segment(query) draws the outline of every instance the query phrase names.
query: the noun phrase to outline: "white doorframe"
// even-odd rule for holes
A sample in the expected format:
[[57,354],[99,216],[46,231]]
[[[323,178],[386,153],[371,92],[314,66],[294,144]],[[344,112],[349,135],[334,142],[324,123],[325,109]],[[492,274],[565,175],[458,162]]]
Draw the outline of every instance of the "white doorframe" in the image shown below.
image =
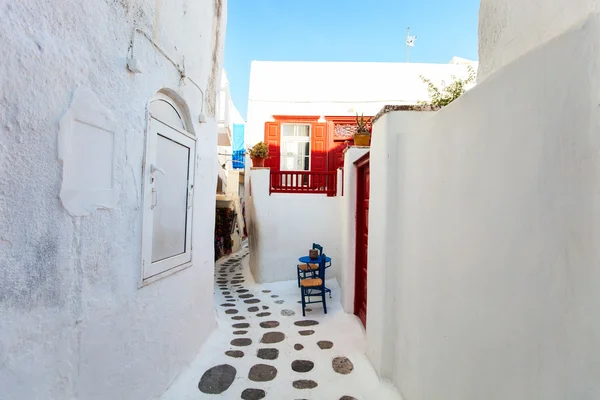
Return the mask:
[[[153,115],[149,113],[143,170],[143,193],[142,206],[143,214],[142,237],[142,257],[141,280],[140,286],[144,286],[164,277],[180,271],[192,265],[193,196],[195,177],[195,149],[196,143],[194,135],[177,128],[158,119]],[[174,256],[152,262],[154,219],[154,209],[160,201],[160,195],[157,191],[154,183],[157,175],[161,173],[160,166],[156,164],[157,145],[158,135],[188,149],[186,212],[185,241],[185,248],[183,252]]]

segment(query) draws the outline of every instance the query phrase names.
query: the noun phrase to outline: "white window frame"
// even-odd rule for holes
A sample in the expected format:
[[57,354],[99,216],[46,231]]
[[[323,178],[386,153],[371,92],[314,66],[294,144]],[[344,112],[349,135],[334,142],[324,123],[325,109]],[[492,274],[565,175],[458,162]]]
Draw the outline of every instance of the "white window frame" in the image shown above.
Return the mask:
[[[192,237],[193,229],[193,197],[195,182],[196,150],[196,136],[167,121],[162,121],[159,116],[152,115],[149,109],[148,112],[145,151],[143,162],[142,209],[143,213],[142,234],[142,267],[139,287],[145,286],[165,277],[169,276],[193,265]],[[186,230],[186,248],[184,253],[152,263],[153,213],[150,208],[154,202],[151,182],[152,174],[150,169],[156,150],[157,135],[156,131],[160,125],[169,129],[161,130],[161,136],[180,144],[190,149],[188,167],[188,189],[187,204],[188,210]],[[169,97],[158,93],[151,101],[160,100],[166,101],[175,108],[181,119],[182,124],[185,128],[187,124],[182,111]]]
[[[297,123],[281,123],[280,144],[280,171],[311,171],[312,165],[310,161],[312,150],[312,124],[308,123]],[[288,170],[284,169],[284,160],[286,156],[284,153],[285,147],[285,142],[293,142],[297,143],[302,142],[307,142],[309,146],[308,158],[309,168],[308,170],[301,170],[297,169],[293,170]],[[309,130],[309,136],[284,136],[284,126],[308,126]],[[286,137],[289,140],[285,140]]]

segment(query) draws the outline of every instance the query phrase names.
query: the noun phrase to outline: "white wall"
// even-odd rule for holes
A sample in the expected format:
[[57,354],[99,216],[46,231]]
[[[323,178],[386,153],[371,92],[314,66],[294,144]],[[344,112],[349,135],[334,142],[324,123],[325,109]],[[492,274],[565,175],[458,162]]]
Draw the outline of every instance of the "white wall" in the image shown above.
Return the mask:
[[[163,392],[180,370],[188,364],[215,325],[213,314],[213,231],[215,188],[217,171],[215,105],[224,42],[226,2],[219,0],[157,2],[149,0],[111,2],[22,0],[1,3],[0,46],[7,55],[0,64],[0,266],[0,397],[8,399],[151,399]],[[147,103],[160,88],[173,88],[188,104],[198,139],[193,238],[194,242],[193,267],[138,290],[141,265],[141,178]],[[98,210],[86,217],[71,217],[60,203],[61,167],[57,160],[58,123],[78,86],[90,88],[118,122],[115,137],[116,182],[120,195],[116,208]],[[179,63],[185,55],[186,72],[206,93],[205,99],[187,79],[181,82],[179,74],[144,36],[135,34],[135,55],[141,63],[141,74],[128,73],[125,62],[134,26],[143,29]],[[205,125],[195,123],[202,109],[209,117]]]
[[596,0],[482,0],[479,17],[479,50],[480,66],[478,76],[480,82],[487,78],[490,74],[551,39],[559,35],[576,23],[586,18],[589,14],[600,10],[600,3]]
[[[264,123],[273,120],[273,115],[344,116],[352,116],[362,113],[366,115],[376,115],[386,104],[412,105],[428,100],[427,86],[418,76],[423,75],[438,84],[442,81],[450,82],[452,75],[465,78],[468,76],[468,66],[463,64],[378,63],[326,62],[273,62],[253,61],[251,67],[247,120],[245,141],[247,148],[264,139]],[[473,67],[477,70],[477,63],[473,63]]]
[[306,255],[314,242],[322,245],[327,256],[332,257],[332,267],[327,269],[327,279],[337,277],[341,258],[339,197],[331,197],[315,194],[269,194],[269,184],[270,170],[266,168],[252,168],[250,172],[250,195],[247,201],[247,218],[250,254],[250,267],[257,282],[272,282],[298,279],[296,272],[299,257]]
[[[375,124],[371,151],[372,197],[370,227],[386,233],[395,230],[394,246],[387,246],[388,255],[378,255],[379,248],[372,240],[369,255],[368,352],[377,370],[385,377],[392,378],[406,400],[596,399],[600,397],[600,320],[595,317],[600,306],[599,234],[600,230],[600,181],[599,170],[600,86],[600,18],[596,16],[505,67],[451,105],[408,129],[401,129],[399,112],[388,114]],[[393,289],[383,296],[392,313],[373,301],[372,292],[381,288],[372,277],[383,273],[394,280]],[[370,335],[371,326],[381,315],[392,320],[393,337]],[[397,184],[397,196],[385,208],[374,201],[391,181]],[[386,168],[394,173],[386,181],[375,178]],[[396,154],[397,168],[390,169],[387,155]],[[394,355],[381,363],[382,349]],[[398,142],[389,151],[381,141]]]

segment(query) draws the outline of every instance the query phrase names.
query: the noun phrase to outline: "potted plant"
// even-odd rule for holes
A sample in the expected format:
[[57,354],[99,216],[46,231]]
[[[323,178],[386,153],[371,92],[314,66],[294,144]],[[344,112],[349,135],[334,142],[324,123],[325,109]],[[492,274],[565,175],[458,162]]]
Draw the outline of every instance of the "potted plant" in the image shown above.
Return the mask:
[[248,152],[252,161],[252,167],[264,167],[264,159],[268,158],[269,152],[268,145],[262,141],[255,144]]
[[356,117],[357,129],[353,136],[355,146],[359,146],[368,147],[370,144],[370,140],[372,129],[371,120],[364,118],[364,113],[359,116],[357,112]]

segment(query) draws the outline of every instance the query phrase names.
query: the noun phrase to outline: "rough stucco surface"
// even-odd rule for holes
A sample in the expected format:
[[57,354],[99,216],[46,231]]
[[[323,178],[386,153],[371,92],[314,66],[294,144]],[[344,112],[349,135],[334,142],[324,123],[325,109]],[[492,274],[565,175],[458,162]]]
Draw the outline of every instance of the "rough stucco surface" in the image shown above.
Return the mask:
[[570,27],[583,20],[592,13],[600,10],[600,2],[595,0],[481,0],[479,19],[479,56],[480,62],[477,81],[481,82],[494,72],[523,55],[562,33]]
[[[386,114],[375,124],[371,152],[371,170],[374,177],[385,169],[396,175],[384,180],[372,180],[371,196],[397,193],[394,203],[386,207],[383,200],[371,203],[370,228],[395,232],[395,245],[383,250],[394,263],[386,264],[377,247],[369,249],[368,356],[393,351],[393,356],[373,366],[386,377],[392,378],[406,400],[600,399],[600,319],[596,318],[600,305],[599,234],[600,230],[599,189],[600,143],[598,132],[600,125],[600,16],[594,16],[508,65],[453,103],[410,129],[402,129],[401,112]],[[381,314],[387,316],[387,327],[394,335],[370,336]],[[393,144],[394,159],[389,161],[381,138]],[[384,304],[371,302],[373,292],[385,293]],[[384,286],[382,275],[394,281],[391,291]],[[386,315],[384,307],[391,304],[395,312]]]
[[[212,306],[214,191],[216,180],[216,124],[209,112],[208,124],[196,124],[203,105],[201,92],[186,80],[180,82],[179,72],[140,35],[135,34],[135,55],[142,64],[142,74],[133,75],[126,70],[125,62],[134,26],[147,31],[178,63],[185,56],[186,74],[202,87],[219,87],[213,63],[221,64],[226,12],[225,1],[170,0],[168,6],[161,0],[82,1],[0,0],[0,47],[6,55],[0,66],[0,286],[0,397],[10,399],[149,399],[162,393],[178,373],[191,360],[215,325]],[[193,238],[193,267],[138,290],[141,265],[141,172],[148,101],[161,87],[174,89],[188,104],[198,139]],[[88,87],[112,113],[118,124],[115,136],[116,180],[121,194],[113,210],[98,210],[86,217],[71,217],[60,203],[61,167],[57,157],[58,122],[67,110],[76,87]],[[220,43],[214,45],[217,30]]]

